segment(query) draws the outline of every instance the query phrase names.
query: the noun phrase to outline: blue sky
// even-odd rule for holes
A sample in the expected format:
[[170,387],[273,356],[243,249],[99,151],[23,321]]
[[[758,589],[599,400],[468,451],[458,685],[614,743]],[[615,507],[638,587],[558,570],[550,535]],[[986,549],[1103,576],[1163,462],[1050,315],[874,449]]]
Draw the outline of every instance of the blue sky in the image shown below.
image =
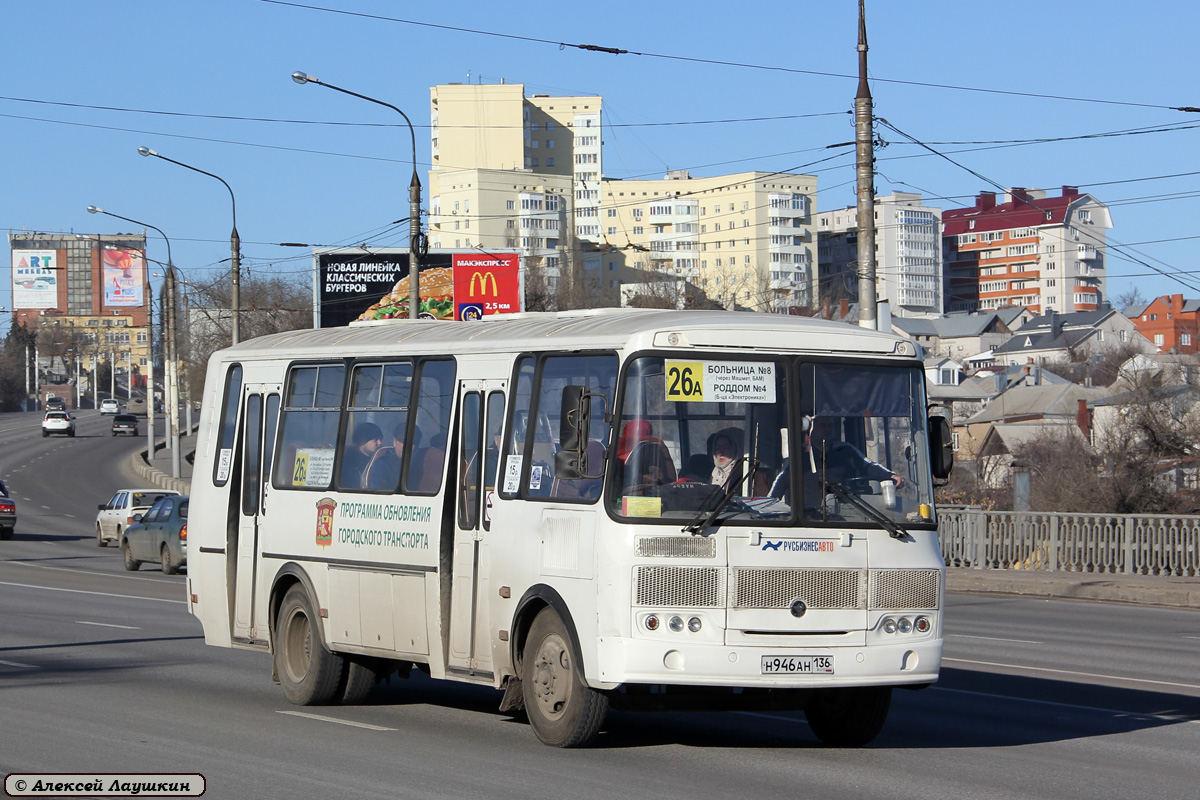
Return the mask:
[[[411,175],[409,133],[392,111],[315,86],[298,86],[289,77],[296,69],[403,108],[416,125],[422,183],[428,166],[429,86],[453,82],[524,83],[527,93],[603,95],[607,177],[660,177],[669,169],[689,169],[696,177],[748,170],[794,170],[818,175],[818,210],[853,205],[853,148],[826,149],[852,138],[857,0],[776,4],[607,2],[524,6],[491,2],[420,3],[379,0],[310,0],[294,5],[256,0],[12,0],[5,4],[6,47],[0,50],[1,226],[7,230],[117,234],[134,226],[84,211],[89,204],[157,226],[171,236],[174,260],[195,283],[210,280],[229,256],[230,204],[227,190],[212,179],[136,152],[140,144],[224,178],[235,192],[244,268],[259,274],[309,271],[310,252],[276,243],[406,245],[407,184]],[[1136,285],[1146,297],[1177,292],[1200,298],[1200,178],[1200,115],[1169,108],[1200,105],[1195,31],[1200,9],[1182,0],[1059,2],[1009,0],[1005,3],[867,0],[875,115],[958,163],[950,163],[881,125],[877,192],[917,191],[944,208],[967,205],[991,183],[1049,189],[1076,184],[1112,207],[1110,240],[1126,246],[1108,258],[1110,298]],[[162,241],[151,231],[149,258],[166,260]],[[577,43],[630,50],[624,55],[582,51]],[[0,306],[10,308],[10,278],[0,278]]]

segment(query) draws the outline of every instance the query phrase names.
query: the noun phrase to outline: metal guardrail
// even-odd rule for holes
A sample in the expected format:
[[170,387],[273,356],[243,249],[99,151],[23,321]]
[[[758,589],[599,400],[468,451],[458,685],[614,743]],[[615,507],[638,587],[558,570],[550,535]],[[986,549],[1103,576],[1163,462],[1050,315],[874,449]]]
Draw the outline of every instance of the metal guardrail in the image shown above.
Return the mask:
[[1008,512],[959,507],[938,507],[939,533],[943,557],[948,566],[982,569],[1016,569],[1071,572],[1200,577],[1200,516],[1085,514],[1048,512]]

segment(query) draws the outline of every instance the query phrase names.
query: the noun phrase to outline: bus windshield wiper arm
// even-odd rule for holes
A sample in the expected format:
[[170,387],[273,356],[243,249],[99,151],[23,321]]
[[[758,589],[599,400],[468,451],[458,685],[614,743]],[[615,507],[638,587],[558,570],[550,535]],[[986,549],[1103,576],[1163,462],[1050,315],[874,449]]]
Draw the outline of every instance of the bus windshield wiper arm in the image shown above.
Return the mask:
[[[731,472],[731,476],[724,488],[722,496],[707,517],[702,520],[705,514],[704,508],[707,504],[708,499],[715,495],[715,492],[706,499],[696,517],[686,526],[682,530],[695,535],[700,535],[711,526],[733,497],[742,481],[742,476]],[[754,458],[750,475],[751,483],[758,471],[758,460]],[[734,468],[735,472],[745,458],[744,456],[737,461],[739,462]]]
[[826,486],[841,499],[856,507],[867,516],[889,532],[893,538],[902,539],[910,535],[908,531],[897,525],[848,489],[842,484],[838,482],[830,482]]

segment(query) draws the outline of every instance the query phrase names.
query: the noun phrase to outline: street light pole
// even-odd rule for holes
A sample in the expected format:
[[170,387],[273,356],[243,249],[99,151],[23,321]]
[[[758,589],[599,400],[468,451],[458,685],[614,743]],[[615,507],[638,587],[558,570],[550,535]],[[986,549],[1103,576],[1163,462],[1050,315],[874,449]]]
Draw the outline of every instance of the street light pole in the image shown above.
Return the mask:
[[236,202],[233,191],[226,181],[214,174],[164,156],[152,149],[143,146],[138,148],[139,154],[146,157],[152,156],[213,178],[221,182],[229,192],[231,199],[233,214],[233,226],[230,239],[231,243],[231,343],[236,346],[240,341],[240,240],[236,226]]
[[303,72],[297,71],[292,74],[292,79],[298,84],[312,83],[389,108],[399,113],[408,125],[412,142],[412,164],[413,170],[409,189],[410,209],[409,284],[410,282],[409,319],[418,319],[420,298],[419,287],[419,264],[422,247],[422,236],[420,222],[421,183],[418,176],[415,140],[415,132],[411,122],[404,112],[392,104],[327,83]]
[[[87,206],[88,212],[102,214],[157,231],[164,239],[168,251],[167,274],[166,282],[168,290],[167,305],[165,312],[167,319],[166,407],[165,414],[167,422],[168,444],[171,452],[172,476],[179,479],[181,471],[178,416],[178,377],[175,333],[174,270],[169,239],[162,230],[152,225],[108,212],[95,206]],[[148,396],[149,458],[153,460],[153,415],[154,397],[153,374],[153,329],[150,325],[149,334],[150,356],[148,370]],[[148,291],[147,304],[152,303],[152,296]],[[147,289],[149,289],[149,274],[147,269]]]

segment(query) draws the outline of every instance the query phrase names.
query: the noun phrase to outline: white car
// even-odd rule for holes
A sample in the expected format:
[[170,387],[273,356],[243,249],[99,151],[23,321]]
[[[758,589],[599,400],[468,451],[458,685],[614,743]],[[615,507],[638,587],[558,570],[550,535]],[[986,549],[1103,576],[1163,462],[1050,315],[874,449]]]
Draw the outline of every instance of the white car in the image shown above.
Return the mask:
[[123,489],[116,492],[107,504],[99,505],[96,521],[96,538],[98,547],[106,547],[110,541],[120,542],[123,531],[136,522],[133,516],[147,512],[152,505],[164,496],[180,494],[176,491],[160,489]]
[[75,425],[73,417],[66,411],[48,411],[42,422],[42,436],[46,437],[52,434],[61,434],[70,437],[75,437]]
[[102,415],[119,414],[121,411],[121,406],[118,400],[112,399],[106,399],[101,401],[99,410]]

